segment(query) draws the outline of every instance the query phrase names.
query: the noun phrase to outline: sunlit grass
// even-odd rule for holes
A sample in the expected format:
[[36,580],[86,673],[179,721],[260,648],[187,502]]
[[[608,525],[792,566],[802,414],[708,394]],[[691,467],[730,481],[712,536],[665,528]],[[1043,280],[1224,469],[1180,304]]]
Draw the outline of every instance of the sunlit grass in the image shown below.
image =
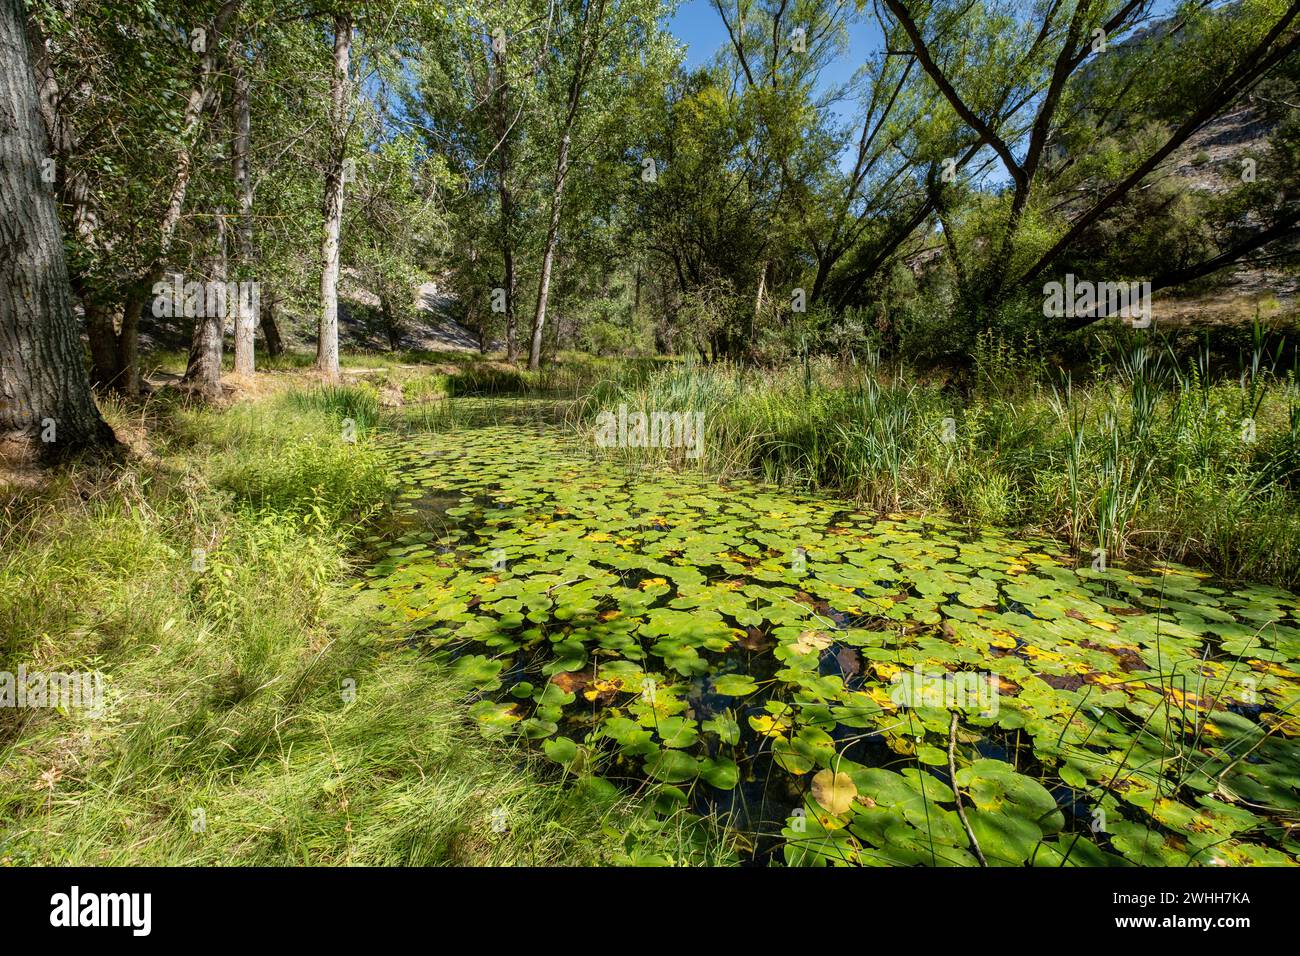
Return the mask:
[[[678,813],[660,817],[634,796],[576,782],[523,748],[484,740],[463,715],[467,690],[445,670],[400,645],[376,642],[348,596],[355,535],[383,512],[394,488],[387,457],[364,431],[350,442],[339,434],[342,421],[374,412],[365,389],[282,394],[222,411],[156,406],[142,425],[151,440],[150,456],[120,470],[65,473],[44,489],[13,494],[0,510],[0,670],[103,671],[108,689],[105,712],[6,709],[0,719],[0,864],[365,864],[369,865],[725,862],[729,840],[712,821]],[[110,406],[110,418],[129,410]]]

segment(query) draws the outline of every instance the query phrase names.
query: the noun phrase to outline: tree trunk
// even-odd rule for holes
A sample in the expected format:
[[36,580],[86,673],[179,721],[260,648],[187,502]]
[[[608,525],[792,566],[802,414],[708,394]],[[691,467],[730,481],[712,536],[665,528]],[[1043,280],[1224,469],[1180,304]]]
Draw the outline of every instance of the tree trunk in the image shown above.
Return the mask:
[[76,252],[94,248],[98,221],[86,172],[70,162],[78,146],[69,118],[60,109],[61,92],[46,46],[47,42],[34,18],[28,18],[27,27],[41,114],[55,166],[55,191],[60,205],[71,210],[72,235],[81,247],[74,246],[74,258],[67,263],[72,291],[82,303],[91,351],[91,383],[95,388],[116,389],[121,387],[123,377],[118,336],[111,311],[102,294],[77,261]]
[[381,295],[379,299],[380,311],[389,345],[390,352],[397,352],[400,345],[401,331],[397,317],[393,309],[390,298],[386,295]]
[[571,137],[587,79],[587,70],[594,56],[590,42],[592,20],[603,21],[604,3],[592,0],[583,6],[579,44],[569,85],[567,108],[564,120],[562,136],[558,153],[551,200],[551,208],[532,329],[529,370],[537,370],[540,366],[541,349],[554,259],[557,247],[564,189],[567,177]]
[[515,307],[515,289],[516,281],[511,230],[513,218],[513,199],[509,186],[510,154],[510,129],[508,113],[508,101],[509,91],[504,52],[493,46],[493,58],[496,81],[496,122],[498,162],[498,189],[500,208],[500,225],[504,275],[503,286],[505,301],[505,334],[507,361],[512,363],[518,360],[517,325]]
[[267,356],[276,357],[283,353],[284,347],[275,316],[277,298],[275,292],[271,292],[260,299],[260,323],[266,343]]
[[143,306],[151,299],[153,286],[164,276],[166,263],[183,210],[193,167],[193,148],[197,140],[216,65],[215,55],[223,32],[239,6],[239,0],[226,0],[219,9],[207,38],[186,103],[179,147],[175,159],[175,173],[167,207],[161,221],[153,263],[139,279],[129,287],[123,309],[122,327],[119,336],[119,357],[123,373],[122,392],[135,396],[141,390],[138,366],[138,322]]
[[339,374],[338,327],[338,285],[340,269],[340,235],[343,210],[346,146],[348,78],[352,37],[352,21],[350,15],[341,13],[334,17],[334,68],[331,78],[332,116],[332,155],[325,186],[325,221],[322,248],[321,312],[318,336],[317,367],[327,380],[336,380]]
[[[506,268],[506,326],[506,362],[517,362],[519,358],[519,327],[515,319],[515,257],[510,247],[510,239],[503,239],[502,254]],[[502,202],[506,202],[508,194],[502,189]]]
[[540,366],[541,349],[554,259],[557,245],[561,214],[561,203],[567,173],[570,136],[566,132],[560,147],[551,205],[551,214],[541,268],[537,301],[532,326],[531,346],[528,368],[536,371]]
[[215,54],[222,32],[238,6],[238,0],[229,0],[220,8],[200,59],[195,81],[188,94],[182,130],[182,145],[176,155],[176,172],[168,205],[161,223],[157,262],[154,272],[156,276],[147,285],[152,286],[162,274],[162,267],[171,248],[182,212],[193,169],[193,147],[198,137],[199,128],[215,70]]
[[[253,258],[253,188],[249,168],[249,152],[251,121],[251,96],[250,81],[244,60],[239,50],[231,57],[235,96],[234,131],[232,142],[232,173],[240,208],[237,242],[239,268],[237,275],[241,280],[250,281],[249,271]],[[252,297],[240,295],[234,314],[234,371],[236,375],[253,376],[255,369],[254,338],[258,316],[254,313]]]
[[112,315],[91,296],[83,294],[82,300],[91,355],[91,383],[96,389],[120,389],[123,370],[120,359],[119,340]]
[[[195,317],[188,363],[181,385],[193,394],[207,401],[215,400],[221,396],[221,363],[223,348],[223,324],[225,316],[232,307],[238,308],[237,304],[227,301],[222,309],[215,306],[210,296],[205,296],[203,306]],[[208,283],[225,284],[227,276],[227,241],[224,210],[218,208],[214,211],[215,231],[215,247],[206,270]]]
[[141,390],[141,379],[138,361],[138,339],[139,321],[144,308],[151,299],[153,285],[164,272],[159,268],[155,274],[129,291],[124,304],[120,330],[117,337],[120,390],[128,396],[138,395]]
[[0,0],[0,151],[0,452],[26,458],[54,459],[75,451],[113,447],[117,441],[95,406],[83,361],[57,209],[41,178],[46,146],[25,30],[25,17],[23,0]]

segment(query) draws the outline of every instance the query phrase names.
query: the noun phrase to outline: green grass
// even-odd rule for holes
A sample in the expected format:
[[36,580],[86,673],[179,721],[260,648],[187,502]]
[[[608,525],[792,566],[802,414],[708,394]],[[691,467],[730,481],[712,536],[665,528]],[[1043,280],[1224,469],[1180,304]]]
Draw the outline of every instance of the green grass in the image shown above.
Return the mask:
[[[394,488],[386,457],[362,429],[354,443],[340,437],[344,420],[373,413],[369,391],[336,389],[284,394],[219,412],[158,403],[145,407],[151,454],[121,470],[64,472],[47,488],[0,497],[0,670],[102,671],[108,688],[105,712],[6,709],[0,713],[0,864],[367,864],[563,864],[727,861],[727,841],[711,821],[679,812],[657,815],[644,800],[589,780],[569,779],[529,751],[482,738],[464,717],[467,691],[449,672],[404,647],[375,641],[349,594],[356,534],[385,511]],[[124,408],[111,406],[115,426],[126,426]]]
[[1104,548],[1108,559],[1167,558],[1195,563],[1229,576],[1300,586],[1300,391],[1294,371],[1267,359],[1267,347],[1258,344],[1239,375],[1210,379],[1203,356],[1179,361],[1157,340],[1132,339],[1110,354],[1085,386],[1048,373],[1044,362],[1014,363],[1010,349],[986,348],[977,367],[974,387],[963,392],[874,357],[854,366],[821,360],[772,371],[734,365],[685,363],[638,376],[610,377],[594,386],[578,407],[574,423],[585,429],[605,410],[703,412],[705,427],[704,455],[689,460],[682,449],[614,448],[609,454],[637,467],[660,464],[699,468],[711,474],[756,474],[773,481],[832,490],[879,511],[947,512],[977,524],[996,524],[1055,534],[1085,554]]

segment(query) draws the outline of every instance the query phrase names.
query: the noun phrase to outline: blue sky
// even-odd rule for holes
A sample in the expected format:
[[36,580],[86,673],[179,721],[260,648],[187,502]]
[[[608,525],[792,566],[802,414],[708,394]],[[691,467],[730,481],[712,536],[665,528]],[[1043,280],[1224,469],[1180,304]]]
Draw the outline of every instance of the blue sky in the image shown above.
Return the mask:
[[[726,31],[710,0],[682,0],[676,14],[669,22],[670,30],[687,48],[686,65],[690,69],[707,63],[717,50],[728,43]],[[828,86],[838,85],[848,80],[870,52],[878,46],[879,31],[872,18],[858,16],[849,25],[849,49],[826,69],[822,81]]]
[[[727,46],[729,42],[725,28],[710,0],[682,0],[676,14],[669,21],[669,29],[686,48],[686,67],[690,69],[707,64],[719,49]],[[820,77],[819,92],[835,89],[848,81],[865,60],[866,56],[880,47],[880,32],[873,16],[853,15],[848,24],[848,47],[825,68]],[[831,108],[841,122],[853,119],[858,111],[853,101],[840,101]],[[852,157],[847,146],[841,162],[849,163]]]
[[[708,63],[717,51],[728,44],[727,32],[710,0],[681,0],[676,13],[668,22],[669,30],[686,48],[686,66],[691,69]],[[822,71],[819,93],[839,87],[849,80],[868,55],[880,50],[882,38],[877,22],[868,9],[850,15],[848,26],[848,48]],[[835,103],[834,111],[842,121],[856,117],[857,110],[852,102]],[[1178,0],[1156,0],[1151,11],[1160,16],[1171,14]],[[991,174],[997,178],[1001,173],[999,168]]]
[[[725,27],[710,0],[682,0],[675,15],[669,21],[669,29],[686,48],[686,67],[690,69],[707,64],[718,50],[729,44]],[[852,15],[848,24],[848,47],[827,66],[821,74],[818,93],[840,87],[850,79],[868,55],[880,48],[880,31],[873,16],[866,15]],[[841,101],[832,106],[833,113],[842,121],[854,118],[858,111],[853,101]]]
[[[695,67],[708,62],[715,52],[728,42],[725,30],[710,0],[681,0],[677,12],[669,21],[670,30],[687,48],[687,67]],[[849,49],[825,71],[824,80],[828,85],[840,84],[850,78],[867,54],[879,48],[880,32],[874,18],[865,10],[849,23]],[[1176,7],[1176,0],[1157,0],[1153,7],[1155,13],[1161,15],[1169,14]]]

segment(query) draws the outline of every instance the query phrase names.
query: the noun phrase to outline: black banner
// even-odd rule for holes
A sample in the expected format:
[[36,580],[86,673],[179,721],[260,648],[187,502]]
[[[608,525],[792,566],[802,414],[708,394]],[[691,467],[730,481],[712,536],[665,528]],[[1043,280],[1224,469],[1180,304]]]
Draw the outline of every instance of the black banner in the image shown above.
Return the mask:
[[1278,933],[1294,923],[1295,875],[1280,869],[1221,870],[1201,869],[1087,870],[1083,869],[895,870],[670,869],[658,870],[85,869],[0,869],[0,909],[7,941],[76,935],[80,942],[111,938],[129,944],[198,939],[215,944],[280,938],[334,945],[432,928],[481,934],[482,942],[506,943],[502,929],[521,942],[556,933],[566,940],[619,927],[619,937],[641,924],[647,933],[675,936],[674,922],[692,938],[767,945],[773,932],[802,933],[813,919],[846,932],[921,930],[927,938],[987,932],[1020,934],[1041,931],[1072,942],[1106,938],[1196,933],[1220,943],[1262,929]]

